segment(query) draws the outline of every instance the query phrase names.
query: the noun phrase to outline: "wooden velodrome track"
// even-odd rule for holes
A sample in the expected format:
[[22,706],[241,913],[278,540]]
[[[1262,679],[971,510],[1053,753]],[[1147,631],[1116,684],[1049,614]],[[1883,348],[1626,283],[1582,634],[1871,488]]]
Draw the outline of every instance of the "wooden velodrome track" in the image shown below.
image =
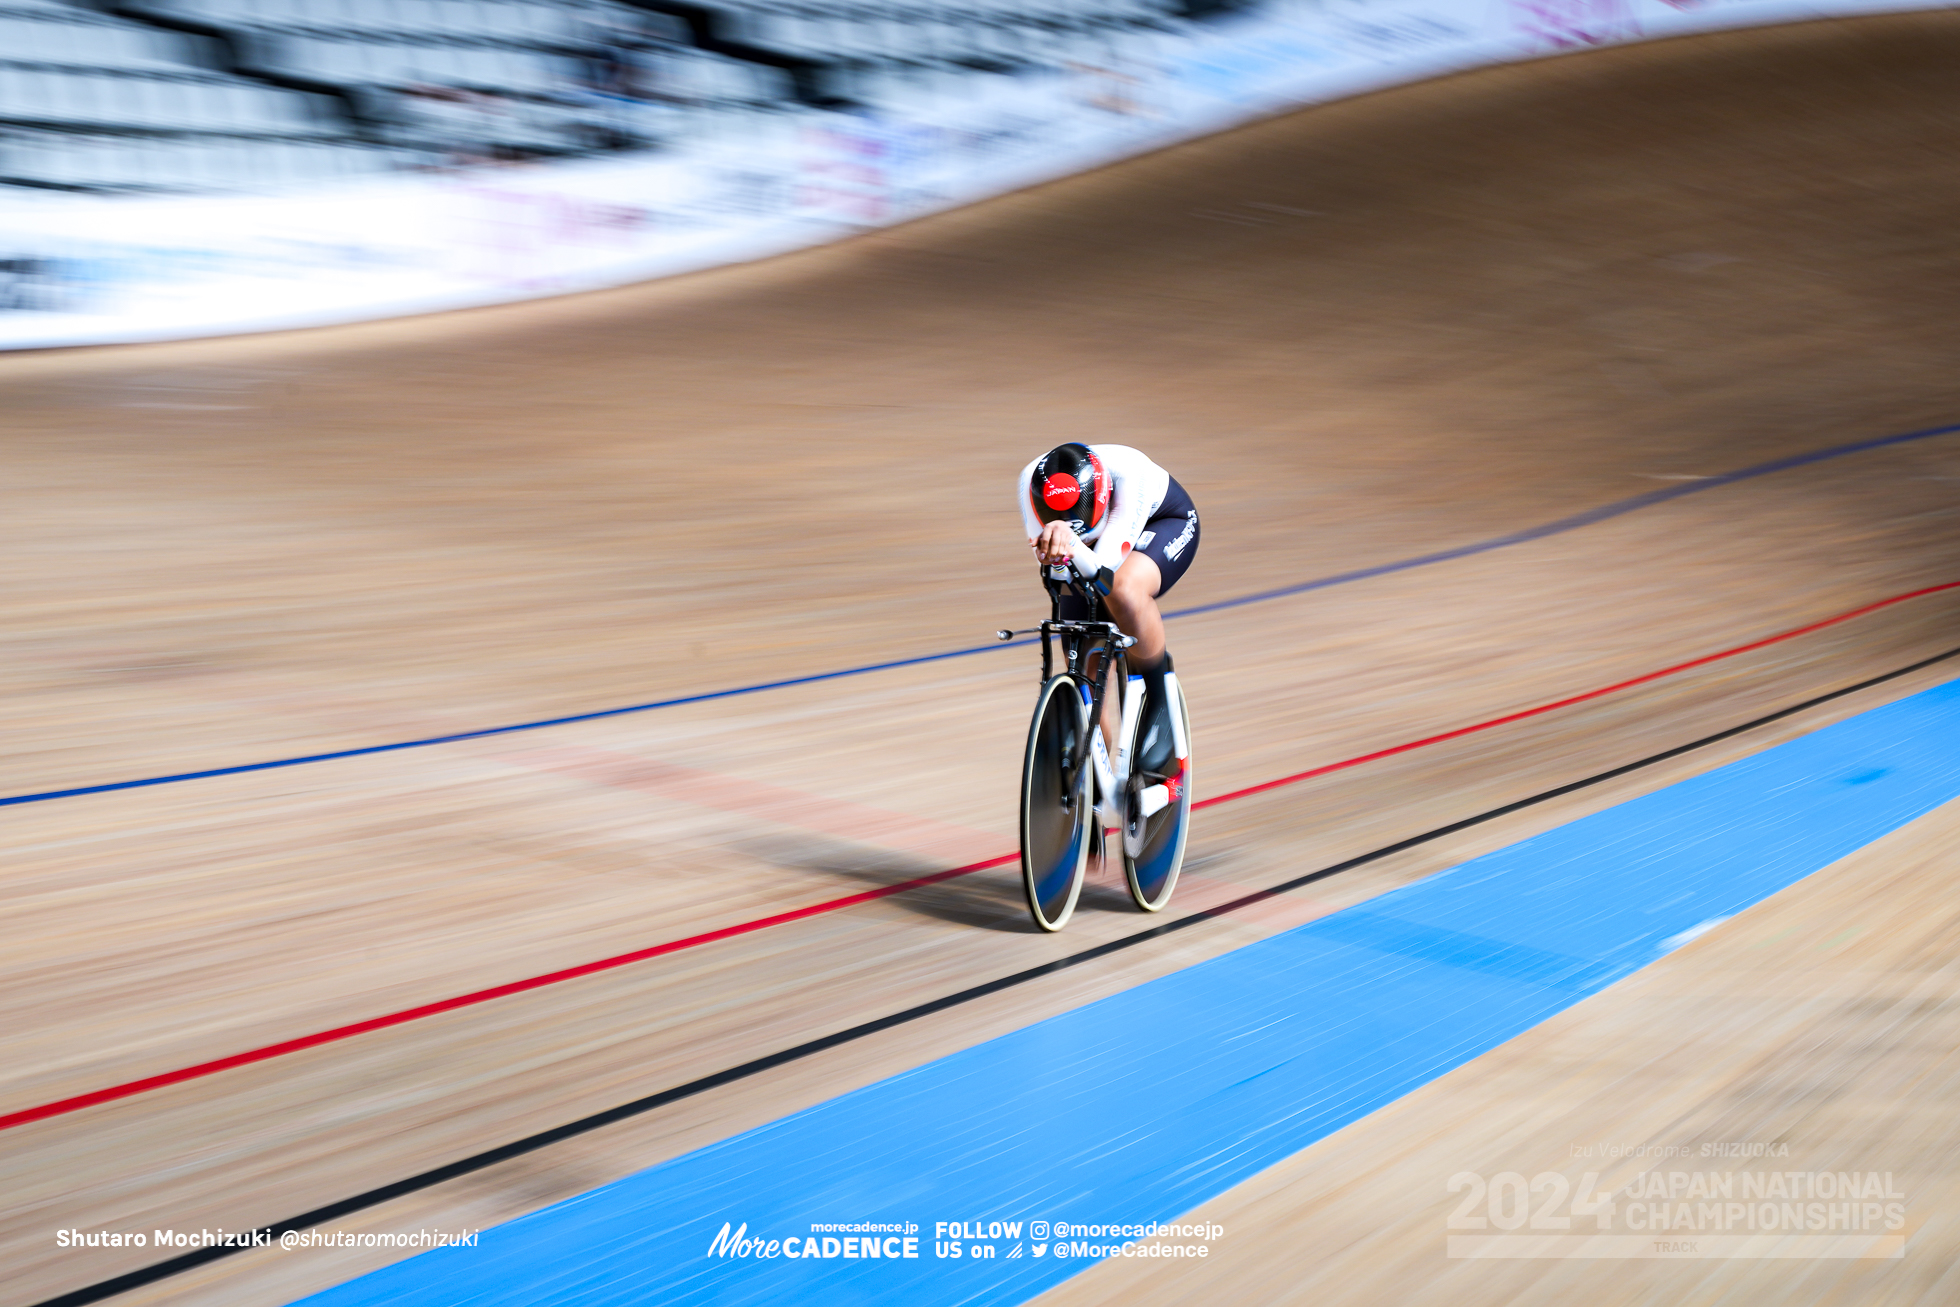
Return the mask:
[[[966,647],[1040,610],[1007,481],[1030,453],[1069,437],[1139,444],[1190,486],[1206,517],[1202,557],[1168,607],[1185,608],[1465,544],[1785,455],[1960,421],[1959,15],[1932,13],[1713,36],[1476,73],[1322,108],[827,250],[659,285],[495,311],[280,337],[0,360],[8,591],[1,794],[39,792],[553,717]],[[1022,648],[485,740],[7,808],[0,1112],[9,1112],[1005,853],[1034,662]],[[1950,1302],[1960,1295],[1960,912],[1953,893],[1960,820],[1943,809],[1721,927],[1662,962],[1208,1205],[1231,1233],[1202,1267],[1100,1265],[1052,1294],[1059,1301]],[[1036,935],[1007,866],[29,1123],[1,1133],[0,1302],[25,1305],[160,1260],[156,1250],[58,1249],[56,1229],[250,1228],[1139,927],[1114,881],[1095,884],[1063,937]],[[1237,788],[1578,692],[1960,575],[1960,436],[1896,445],[1715,488],[1508,548],[1171,623],[1194,708],[1201,795]],[[1938,594],[1614,696],[1204,811],[1175,911],[1206,906],[1960,645],[1960,597]],[[333,1223],[345,1230],[486,1226],[1956,674],[1950,662],[1114,956],[802,1060]],[[1797,1167],[1892,1171],[1911,1198],[1906,1255],[1894,1261],[1463,1262],[1443,1256],[1452,1172],[1602,1169],[1572,1144],[1784,1140]],[[274,1304],[345,1279],[394,1254],[266,1251],[219,1261],[114,1300]]]

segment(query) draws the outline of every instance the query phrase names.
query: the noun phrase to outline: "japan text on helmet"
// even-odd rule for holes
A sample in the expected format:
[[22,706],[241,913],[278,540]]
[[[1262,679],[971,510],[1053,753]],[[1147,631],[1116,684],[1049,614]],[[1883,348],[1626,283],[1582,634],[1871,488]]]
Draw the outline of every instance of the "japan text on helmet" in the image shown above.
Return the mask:
[[1055,447],[1035,463],[1027,492],[1036,517],[1042,522],[1065,521],[1079,537],[1099,527],[1107,513],[1110,496],[1110,479],[1099,458],[1085,443],[1073,442]]

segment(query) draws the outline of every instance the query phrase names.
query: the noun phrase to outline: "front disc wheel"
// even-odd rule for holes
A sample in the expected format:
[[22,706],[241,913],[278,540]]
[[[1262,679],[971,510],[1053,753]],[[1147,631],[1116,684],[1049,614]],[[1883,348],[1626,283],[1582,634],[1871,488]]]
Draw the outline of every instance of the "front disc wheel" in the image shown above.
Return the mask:
[[1021,811],[1021,864],[1025,891],[1034,922],[1042,931],[1058,931],[1067,923],[1076,905],[1084,878],[1095,820],[1092,806],[1093,769],[1089,759],[1088,711],[1079,682],[1065,675],[1052,678],[1041,689],[1031,726],[1024,762]]

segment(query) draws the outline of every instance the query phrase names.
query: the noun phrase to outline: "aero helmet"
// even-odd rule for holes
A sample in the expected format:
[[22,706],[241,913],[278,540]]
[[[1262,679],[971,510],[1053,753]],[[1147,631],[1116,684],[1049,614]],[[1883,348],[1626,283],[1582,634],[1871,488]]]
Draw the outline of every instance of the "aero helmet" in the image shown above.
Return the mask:
[[1108,510],[1111,482],[1100,460],[1086,444],[1073,442],[1055,447],[1035,463],[1027,492],[1036,517],[1043,522],[1066,521],[1079,537],[1100,527]]

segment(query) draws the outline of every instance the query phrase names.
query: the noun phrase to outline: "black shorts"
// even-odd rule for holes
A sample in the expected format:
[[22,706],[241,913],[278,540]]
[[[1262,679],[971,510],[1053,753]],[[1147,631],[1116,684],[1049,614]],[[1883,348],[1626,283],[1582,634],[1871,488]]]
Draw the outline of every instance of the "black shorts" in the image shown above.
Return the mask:
[[[1168,593],[1189,568],[1198,551],[1200,540],[1199,516],[1189,495],[1173,477],[1158,511],[1147,523],[1132,552],[1148,555],[1159,569],[1162,579],[1157,593],[1159,598]],[[1062,597],[1060,615],[1063,620],[1082,620],[1087,614],[1086,602],[1073,593]]]

